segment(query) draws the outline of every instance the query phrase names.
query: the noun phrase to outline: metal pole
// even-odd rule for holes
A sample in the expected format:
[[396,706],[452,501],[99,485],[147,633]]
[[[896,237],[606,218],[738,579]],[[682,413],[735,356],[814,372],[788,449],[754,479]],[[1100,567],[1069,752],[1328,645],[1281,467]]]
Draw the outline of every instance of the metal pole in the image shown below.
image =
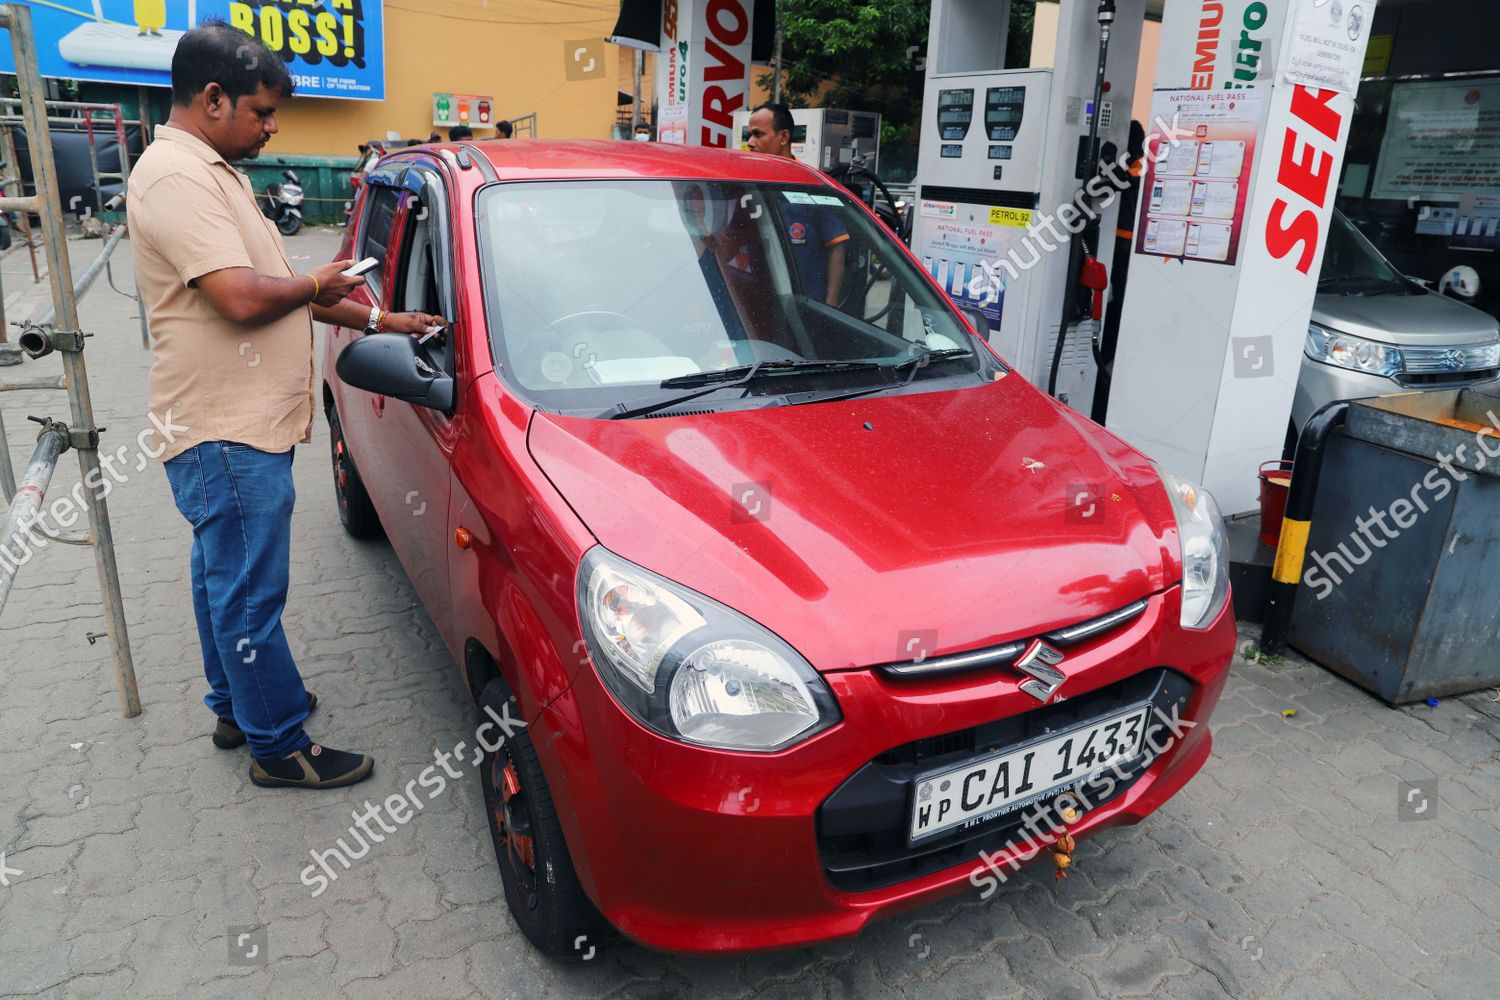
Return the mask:
[[[75,300],[81,299],[104,269],[110,256],[120,243],[127,230],[127,226],[121,225],[116,227],[106,240],[100,252],[95,259],[73,285],[72,294]],[[55,305],[34,322],[38,325],[44,325],[53,322],[57,312]]]
[[776,13],[776,24],[774,40],[773,64],[772,103],[781,103],[782,77],[782,71],[783,61],[782,57],[783,25],[781,8],[778,3]]
[[[118,140],[119,158],[122,197],[128,192],[130,171],[127,124],[119,105],[115,105],[117,115],[116,124]],[[133,265],[132,268],[132,283],[137,309],[138,324],[143,348],[150,348],[150,339],[147,312]],[[139,112],[143,151],[148,143],[147,115],[148,101],[145,87],[140,87],[141,106]]]
[[[13,129],[0,127],[0,132],[3,136],[5,161],[15,172],[15,177],[11,181],[17,188],[16,195],[24,195],[24,187],[20,172],[14,141]],[[37,263],[35,243],[32,236],[29,213],[22,211],[19,216],[21,228],[24,234],[35,282],[41,281]],[[4,332],[0,329],[0,341],[4,341]],[[4,196],[3,185],[0,185],[0,196]]]
[[1347,400],[1326,404],[1310,417],[1299,438],[1279,541],[1272,569],[1272,581],[1269,587],[1267,612],[1259,644],[1260,651],[1267,654],[1280,655],[1290,628],[1295,599],[1302,574],[1315,498],[1327,441],[1333,431],[1344,424],[1350,404]]
[[[1083,204],[1091,206],[1094,200],[1088,192],[1088,185],[1098,171],[1099,147],[1098,135],[1102,109],[1103,88],[1106,76],[1108,49],[1115,12],[1115,0],[1100,0],[1098,15],[1101,33],[1092,109],[1090,116],[1086,158],[1080,196]],[[1054,396],[1070,319],[1072,315],[1082,261],[1078,243],[1070,227],[1065,227],[1067,231],[1068,262],[1064,288],[1062,313],[1050,368],[1047,393]]]
[[[43,86],[36,60],[36,44],[29,7],[8,3],[0,14],[0,27],[10,28],[18,86],[32,152],[32,162],[38,198],[44,209],[40,215],[49,264],[49,277],[58,316],[66,331],[80,330],[77,304],[70,281],[72,273],[61,210],[58,180],[52,150]],[[123,607],[118,570],[106,500],[85,490],[105,618],[122,706],[126,717],[137,716],[141,710]],[[74,433],[90,434],[96,431],[82,350],[62,351]],[[84,483],[99,482],[102,473],[96,444],[77,449]]]
[[634,49],[633,68],[632,140],[635,130],[642,123],[641,106],[641,90],[644,54],[641,49]]
[[17,485],[8,444],[7,433],[3,418],[3,412],[0,412],[0,490],[3,494],[6,502],[11,503],[16,495]]
[[40,434],[33,455],[0,529],[0,612],[2,614],[17,571],[30,557],[33,544],[39,548],[47,544],[30,535],[30,529],[36,520],[59,457],[69,446],[65,427],[48,422]]

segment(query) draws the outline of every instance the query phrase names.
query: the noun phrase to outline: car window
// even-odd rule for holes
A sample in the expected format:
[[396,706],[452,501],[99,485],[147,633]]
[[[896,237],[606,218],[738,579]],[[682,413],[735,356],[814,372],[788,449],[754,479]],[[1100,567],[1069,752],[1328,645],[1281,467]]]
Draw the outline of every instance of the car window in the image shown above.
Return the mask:
[[[359,258],[375,257],[384,263],[388,247],[391,243],[391,233],[402,190],[382,185],[370,185],[368,189],[366,214],[362,232]],[[382,296],[382,267],[370,272],[366,278],[377,297]]]
[[1400,275],[1342,213],[1335,211],[1332,216],[1318,284],[1319,292],[1331,294],[1379,294],[1405,291],[1407,287]]
[[[385,306],[392,311],[416,311],[453,317],[448,241],[447,203],[441,180],[435,174],[419,171],[424,180],[421,190],[408,201],[406,211],[401,217],[405,230],[400,245],[401,259],[396,270],[395,282]],[[444,334],[419,347],[428,362],[450,374],[454,373],[453,336]]]
[[[489,329],[498,362],[509,379],[539,404],[582,414],[658,394],[664,380],[765,362],[864,361],[891,367],[933,350],[970,350],[975,344],[948,304],[880,226],[843,194],[825,186],[794,187],[700,180],[658,181],[615,180],[500,184],[481,192],[478,215]],[[952,367],[934,366],[919,377],[953,376]],[[972,352],[960,374],[978,371]]]

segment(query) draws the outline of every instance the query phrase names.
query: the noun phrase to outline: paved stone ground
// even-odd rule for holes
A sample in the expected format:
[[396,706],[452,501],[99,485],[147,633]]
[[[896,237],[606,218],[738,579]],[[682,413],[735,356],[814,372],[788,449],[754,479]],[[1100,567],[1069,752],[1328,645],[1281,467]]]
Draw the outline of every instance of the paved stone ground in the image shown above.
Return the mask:
[[[1054,886],[1049,868],[1030,869],[986,902],[970,896],[917,911],[838,945],[748,958],[681,960],[618,944],[573,967],[553,966],[532,954],[505,909],[476,783],[460,782],[314,900],[297,878],[310,849],[331,846],[361,802],[393,792],[439,750],[471,737],[474,713],[449,659],[387,545],[353,542],[339,530],[327,471],[325,426],[301,453],[289,635],[305,675],[324,701],[310,728],[336,745],[363,744],[380,756],[372,781],[341,793],[273,793],[248,784],[245,755],[211,746],[185,572],[189,536],[158,468],[146,467],[110,496],[144,715],[121,718],[106,645],[87,646],[84,633],[102,628],[95,573],[88,550],[50,548],[26,567],[0,622],[0,844],[10,884],[0,888],[0,995],[88,996],[531,997],[1451,997],[1492,995],[1500,964],[1500,766],[1500,706],[1482,695],[1397,712],[1314,665],[1295,659],[1273,667],[1238,661],[1215,720],[1215,755],[1185,791],[1145,823],[1079,845],[1073,877]],[[131,303],[100,283],[84,304],[95,404],[112,449],[143,429],[145,370]],[[34,432],[21,415],[63,412],[60,396],[4,395],[12,452],[22,462]],[[337,236],[324,230],[294,239],[291,253],[318,261],[330,258]],[[1419,781],[1424,812],[1401,818],[1399,780]],[[239,929],[263,928],[255,959],[236,951]],[[23,257],[6,259],[6,290],[22,292]],[[76,461],[65,455],[55,490],[76,482]],[[73,243],[79,271],[100,244]],[[115,280],[127,288],[129,247],[122,248]],[[19,370],[52,371],[54,360]]]

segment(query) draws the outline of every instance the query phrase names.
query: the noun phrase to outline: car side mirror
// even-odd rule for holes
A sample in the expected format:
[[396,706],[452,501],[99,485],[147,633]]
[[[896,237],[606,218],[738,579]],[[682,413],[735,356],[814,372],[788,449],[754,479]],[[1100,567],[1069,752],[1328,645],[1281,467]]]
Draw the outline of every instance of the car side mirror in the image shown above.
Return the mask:
[[455,400],[455,384],[451,377],[427,363],[417,352],[415,339],[405,334],[370,334],[355,340],[340,352],[335,367],[338,377],[349,386],[446,413],[452,413]]
[[963,306],[958,309],[975,328],[981,338],[988,341],[991,333],[988,319],[981,310],[972,306]]

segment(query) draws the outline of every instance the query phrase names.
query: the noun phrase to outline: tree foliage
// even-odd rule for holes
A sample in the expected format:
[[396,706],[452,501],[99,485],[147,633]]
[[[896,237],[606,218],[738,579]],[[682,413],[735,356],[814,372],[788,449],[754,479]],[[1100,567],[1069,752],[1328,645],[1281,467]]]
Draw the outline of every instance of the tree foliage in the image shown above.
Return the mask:
[[[822,106],[881,112],[886,122],[886,139],[915,142],[915,125],[921,110],[930,0],[779,0],[783,35],[784,99],[794,106]],[[1011,13],[1008,66],[1026,66],[1035,0],[1014,0]]]

